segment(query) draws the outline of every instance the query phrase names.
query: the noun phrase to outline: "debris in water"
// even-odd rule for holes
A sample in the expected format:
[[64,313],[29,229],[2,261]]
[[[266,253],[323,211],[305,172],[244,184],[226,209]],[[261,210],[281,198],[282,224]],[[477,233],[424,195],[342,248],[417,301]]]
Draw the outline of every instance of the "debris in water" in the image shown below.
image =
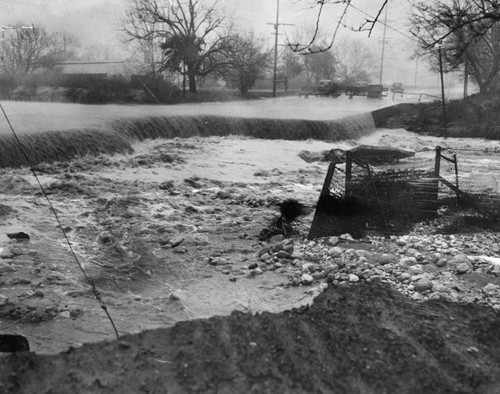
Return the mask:
[[9,353],[19,352],[24,351],[30,351],[29,341],[24,336],[20,335],[4,334],[0,334],[0,352]]
[[30,240],[30,236],[27,234],[23,232],[18,232],[16,233],[7,233],[7,237],[11,239],[18,240]]
[[291,235],[294,231],[292,225],[299,217],[307,214],[307,208],[301,203],[294,199],[287,199],[280,203],[279,206],[281,216],[273,218],[272,223],[266,228],[262,230],[259,235],[259,240],[266,241],[275,235],[281,234],[286,237]]

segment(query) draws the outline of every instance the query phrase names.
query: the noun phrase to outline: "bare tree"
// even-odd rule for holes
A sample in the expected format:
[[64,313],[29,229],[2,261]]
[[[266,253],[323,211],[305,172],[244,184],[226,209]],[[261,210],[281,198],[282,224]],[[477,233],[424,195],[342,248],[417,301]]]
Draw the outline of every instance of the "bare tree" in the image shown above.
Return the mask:
[[[346,26],[345,19],[349,12],[356,9],[356,0],[299,0],[299,3],[309,4],[310,7],[317,10],[316,19],[310,33],[306,39],[298,40],[289,40],[288,45],[294,52],[305,54],[309,54],[331,50],[335,42],[338,30],[343,26],[354,31],[367,32],[369,37],[378,22],[383,11],[390,0],[371,0],[376,3],[377,11],[373,17],[367,17],[361,22],[359,26]],[[335,13],[340,16],[336,22],[328,21],[334,28],[330,36],[327,40],[320,33],[322,20],[324,17],[324,11],[326,6],[334,6],[340,9]]]
[[487,93],[497,88],[500,75],[500,19],[499,6],[496,1],[463,0],[433,1],[419,1],[414,2],[414,8],[411,20],[412,34],[418,39],[422,51],[431,61],[436,69],[438,61],[438,53],[442,57],[446,71],[466,70],[478,84],[481,93]]
[[232,38],[231,43],[228,47],[224,56],[225,58],[224,62],[226,66],[222,72],[224,78],[239,89],[242,94],[246,94],[250,88],[252,88],[258,77],[264,75],[266,69],[270,62],[272,51],[270,48],[266,48],[264,41],[255,37],[253,33],[239,34]]
[[439,45],[443,45],[449,40],[455,41],[458,35],[462,35],[465,47],[479,37],[487,33],[496,23],[500,21],[500,4],[497,0],[412,0],[413,11],[411,19],[411,32],[424,49],[431,49]]
[[489,93],[500,88],[500,25],[497,23],[484,34],[475,40],[474,44],[469,46],[467,50],[462,55],[465,67],[467,67],[467,71],[472,77],[479,87],[481,93]]
[[285,91],[288,91],[288,86],[289,80],[298,76],[304,71],[304,65],[302,57],[288,48],[289,47],[284,47],[279,57],[281,61],[278,67],[278,79],[284,81]]
[[335,58],[332,51],[320,51],[313,47],[312,48],[313,53],[309,56],[304,57],[304,64],[305,70],[307,74],[307,81],[314,82],[317,86],[320,79],[330,79],[334,76],[336,63]]
[[347,86],[352,85],[360,81],[369,81],[374,62],[374,56],[369,47],[359,40],[353,39],[343,39],[336,44],[333,49],[337,64],[335,74],[341,83]]
[[204,0],[134,0],[127,14],[127,21],[123,30],[128,39],[134,41],[155,40],[159,39],[165,56],[162,60],[162,68],[180,72],[189,79],[189,92],[196,92],[196,77],[205,76],[215,71],[218,66],[217,57],[228,45],[228,27],[224,17],[218,14],[216,8],[217,3]]
[[[154,79],[158,78],[163,68],[164,60],[163,50],[161,48],[164,38],[159,29],[161,23],[153,21],[151,18],[147,18],[142,14],[137,13],[140,8],[140,2],[134,0],[131,7],[127,12],[125,17],[122,21],[124,35],[123,36],[123,42],[132,54],[132,63],[133,71],[139,74],[148,76]],[[166,26],[162,26],[160,30],[164,31]]]
[[0,70],[4,78],[12,82],[22,82],[25,76],[34,72],[35,70],[43,68],[52,68],[58,61],[62,60],[64,54],[56,34],[48,34],[43,26],[39,25],[27,25],[20,23],[11,26],[4,26],[2,29],[2,40],[0,46],[1,59]]

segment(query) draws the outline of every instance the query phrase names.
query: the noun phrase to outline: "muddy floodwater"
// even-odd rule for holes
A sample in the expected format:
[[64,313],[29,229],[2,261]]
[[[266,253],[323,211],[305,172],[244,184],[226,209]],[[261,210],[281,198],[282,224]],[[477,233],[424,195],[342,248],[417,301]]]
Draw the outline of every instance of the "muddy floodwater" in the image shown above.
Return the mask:
[[[257,254],[262,247],[257,235],[278,214],[278,202],[295,197],[311,209],[300,225],[301,234],[306,235],[329,163],[307,163],[297,156],[301,150],[320,151],[336,148],[347,149],[360,144],[386,145],[416,150],[432,149],[440,140],[420,137],[402,130],[372,130],[360,139],[336,142],[267,140],[241,136],[199,137],[148,140],[134,143],[134,153],[78,157],[71,161],[37,165],[36,172],[61,221],[62,229],[58,226],[36,181],[27,168],[0,170],[2,215],[0,225],[1,284],[0,291],[0,332],[26,335],[36,353],[55,353],[83,343],[114,338],[113,331],[74,259],[61,231],[65,233],[88,276],[100,291],[120,334],[134,333],[147,329],[170,326],[177,321],[229,314],[235,310],[257,313],[264,311],[278,312],[311,302],[322,289],[289,286],[290,272],[286,269],[272,269],[256,274],[248,268],[260,261]],[[391,104],[389,98],[379,101],[295,97],[255,102],[161,107],[81,106],[35,103],[2,103],[17,129],[28,132],[104,125],[107,121],[129,116],[208,113],[215,115],[278,117],[322,120],[363,113]],[[30,242],[10,240],[5,234],[23,231],[30,235]],[[423,158],[425,165],[430,164],[428,155]]]

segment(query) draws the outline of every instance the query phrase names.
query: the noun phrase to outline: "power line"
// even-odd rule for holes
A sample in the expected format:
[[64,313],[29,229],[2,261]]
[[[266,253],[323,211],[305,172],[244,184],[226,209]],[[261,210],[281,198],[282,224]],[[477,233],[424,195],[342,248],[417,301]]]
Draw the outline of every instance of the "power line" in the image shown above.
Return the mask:
[[73,257],[87,281],[91,287],[95,297],[104,311],[111,324],[117,339],[119,339],[119,335],[117,329],[105,303],[104,302],[93,281],[88,277],[73,248],[64,230],[58,214],[57,213],[37,174],[32,163],[11,123],[1,103],[0,104],[0,108],[16,141],[22,154],[26,161],[42,193],[47,201],[50,208],[58,224],[58,228],[60,229]]
[[[408,39],[413,41],[417,43],[419,43],[419,41],[415,38],[401,31],[390,26],[386,21],[384,22],[378,20],[379,23],[391,30],[403,36]],[[349,3],[348,6],[349,6],[364,16],[369,18],[373,20],[375,18],[374,17],[364,11]]]

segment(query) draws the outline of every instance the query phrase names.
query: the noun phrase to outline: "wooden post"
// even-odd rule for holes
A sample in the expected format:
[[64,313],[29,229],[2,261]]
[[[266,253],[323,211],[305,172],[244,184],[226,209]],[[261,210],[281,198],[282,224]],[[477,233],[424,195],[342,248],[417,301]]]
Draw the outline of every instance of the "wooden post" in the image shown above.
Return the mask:
[[346,173],[345,182],[345,195],[346,197],[349,193],[350,186],[352,179],[352,159],[351,152],[347,151],[346,154],[346,166],[345,175]]
[[441,154],[442,148],[439,146],[436,147],[435,162],[434,178],[439,178],[440,174],[440,168]]
[[436,147],[435,161],[434,176],[432,183],[431,193],[429,193],[429,200],[437,202],[439,194],[440,169],[441,157],[442,148],[439,146]]
[[329,194],[330,187],[336,164],[335,162],[331,162],[328,169],[322,189],[321,194],[321,196],[325,196]]

